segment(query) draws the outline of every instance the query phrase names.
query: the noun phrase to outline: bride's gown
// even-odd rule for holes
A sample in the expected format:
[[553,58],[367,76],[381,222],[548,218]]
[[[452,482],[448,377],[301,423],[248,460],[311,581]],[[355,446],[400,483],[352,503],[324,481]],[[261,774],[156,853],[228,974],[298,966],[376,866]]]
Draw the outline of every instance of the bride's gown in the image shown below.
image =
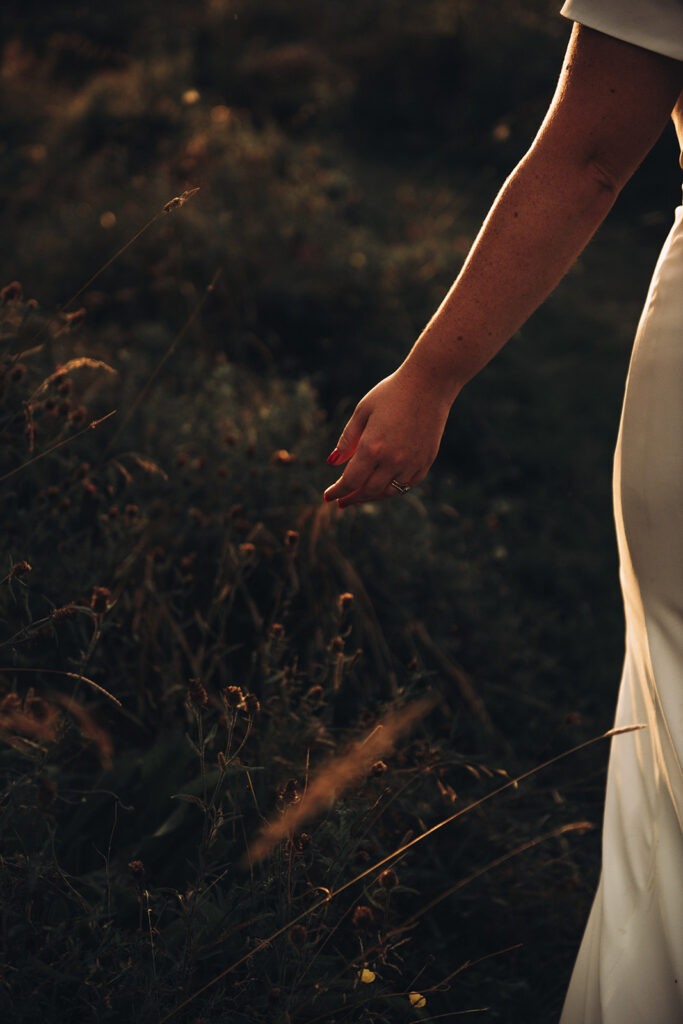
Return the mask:
[[636,336],[629,369],[614,462],[613,495],[626,623],[626,652],[614,726],[644,723],[645,729],[613,737],[609,761],[603,831],[602,873],[568,991],[560,1024],[681,1024],[683,1020],[683,411],[683,205],[676,209],[675,220],[656,267]]

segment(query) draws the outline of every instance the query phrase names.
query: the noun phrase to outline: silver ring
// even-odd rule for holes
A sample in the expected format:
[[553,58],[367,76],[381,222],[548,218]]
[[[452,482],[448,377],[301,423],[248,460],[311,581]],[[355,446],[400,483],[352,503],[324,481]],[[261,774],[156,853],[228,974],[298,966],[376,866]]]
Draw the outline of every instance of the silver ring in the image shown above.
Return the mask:
[[394,488],[402,494],[404,494],[411,490],[411,486],[402,484],[397,481],[393,479],[389,482]]

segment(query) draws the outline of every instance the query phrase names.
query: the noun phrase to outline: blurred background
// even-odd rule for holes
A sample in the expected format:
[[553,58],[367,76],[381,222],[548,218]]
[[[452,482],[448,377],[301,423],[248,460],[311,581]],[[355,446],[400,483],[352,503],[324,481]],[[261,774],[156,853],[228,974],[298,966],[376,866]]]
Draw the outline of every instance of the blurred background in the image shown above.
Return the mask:
[[[420,0],[324,0],[120,0],[114,5],[25,0],[0,13],[0,176],[3,204],[0,286],[17,279],[47,319],[144,226],[148,227],[77,300],[86,312],[80,335],[48,330],[50,365],[86,353],[110,363],[119,376],[87,392],[92,411],[121,410],[90,444],[93,461],[171,346],[147,399],[126,421],[113,449],[159,460],[170,479],[147,483],[134,500],[153,517],[201,508],[177,558],[197,555],[195,586],[215,561],[216,539],[207,523],[239,505],[247,525],[262,522],[278,536],[295,527],[312,554],[299,573],[317,582],[290,605],[292,644],[302,666],[328,643],[320,634],[321,606],[342,590],[366,593],[353,636],[373,657],[348,668],[353,685],[328,724],[333,739],[364,717],[366,698],[414,692],[439,678],[454,690],[458,670],[472,678],[494,729],[461,708],[440,737],[447,754],[519,771],[610,727],[621,668],[623,628],[611,505],[611,462],[631,344],[651,271],[681,196],[674,130],[668,129],[619,198],[606,223],[550,299],[456,401],[431,476],[409,501],[328,514],[328,561],[312,562],[322,490],[336,477],[323,463],[358,399],[400,362],[451,284],[496,193],[532,140],[553,93],[571,27],[550,0]],[[492,877],[415,939],[421,954],[452,966],[519,942],[522,949],[466,972],[438,1010],[487,1005],[491,1021],[551,1020],[559,1009],[599,870],[599,827]],[[499,812],[488,812],[453,846],[447,835],[422,849],[414,890],[423,893],[559,821],[585,817],[600,826],[607,746],[599,743]],[[14,507],[30,511],[7,529],[8,552],[32,562],[64,540],[42,584],[57,603],[75,598],[63,590],[69,573],[82,593],[96,582],[92,566],[117,565],[129,549],[124,538],[102,540],[102,509],[47,522],[36,499],[38,486],[61,486],[59,472],[46,467],[34,490],[12,492]],[[88,669],[110,670],[121,653],[120,697],[134,699],[147,727],[164,702],[127,682],[122,653],[104,643]],[[237,652],[224,683],[254,670],[249,644]],[[190,457],[224,472],[189,479]],[[73,647],[49,655],[65,666],[78,664],[78,636]],[[199,187],[183,207],[158,217],[168,200]],[[68,537],[78,538],[81,562],[68,558]],[[418,620],[427,628],[432,646],[420,646]],[[422,819],[435,820],[440,808],[426,803]],[[183,676],[181,650],[168,672]],[[254,600],[271,585],[266,568]],[[214,454],[220,432],[230,454]],[[72,871],[94,871],[85,856]],[[200,597],[185,593],[190,614]]]

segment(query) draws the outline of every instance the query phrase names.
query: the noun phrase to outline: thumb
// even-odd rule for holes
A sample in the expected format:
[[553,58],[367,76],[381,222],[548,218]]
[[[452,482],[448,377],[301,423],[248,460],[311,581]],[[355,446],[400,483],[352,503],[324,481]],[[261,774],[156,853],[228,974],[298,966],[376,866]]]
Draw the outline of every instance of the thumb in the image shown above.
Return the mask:
[[330,465],[338,465],[347,460],[353,455],[357,448],[362,434],[369,418],[369,413],[361,412],[358,405],[352,416],[343,430],[336,447],[326,460]]

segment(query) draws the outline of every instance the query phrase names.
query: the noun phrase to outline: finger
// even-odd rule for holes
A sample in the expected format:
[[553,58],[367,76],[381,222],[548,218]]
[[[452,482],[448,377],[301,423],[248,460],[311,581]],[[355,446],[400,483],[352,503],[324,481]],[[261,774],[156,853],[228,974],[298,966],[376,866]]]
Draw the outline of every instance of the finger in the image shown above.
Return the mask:
[[[391,484],[391,479],[408,486],[411,489],[424,480],[430,467],[426,467],[413,473],[398,471],[392,476],[390,480],[380,492],[374,493],[374,483],[372,479],[360,490],[338,501],[338,507],[343,508],[350,504],[354,504],[369,501],[377,501],[400,496],[400,492]],[[374,476],[380,478],[379,471]],[[386,480],[386,472],[381,479]]]
[[361,448],[356,453],[346,467],[340,478],[323,493],[324,501],[329,502],[349,494],[363,487],[375,471],[378,465],[375,453]]
[[[341,496],[338,504],[341,509],[350,504],[355,504],[363,502],[377,500],[389,492],[398,493],[390,484],[390,480],[398,477],[385,467],[378,467],[373,474],[369,477],[364,485],[356,490]],[[402,472],[398,469],[397,473]]]
[[342,432],[335,448],[326,461],[332,465],[338,465],[350,458],[356,450],[370,414],[362,411],[359,404]]

